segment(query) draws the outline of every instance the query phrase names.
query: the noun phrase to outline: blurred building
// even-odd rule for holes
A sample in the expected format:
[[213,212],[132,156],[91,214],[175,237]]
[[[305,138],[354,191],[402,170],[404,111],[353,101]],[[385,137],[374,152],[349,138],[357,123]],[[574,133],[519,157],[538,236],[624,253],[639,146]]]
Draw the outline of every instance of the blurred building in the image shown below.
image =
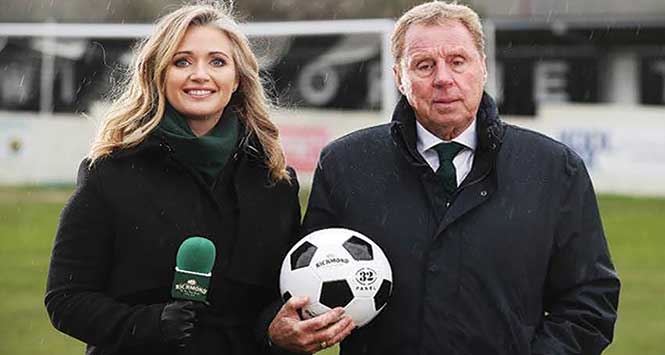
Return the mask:
[[486,16],[494,17],[499,16],[516,16],[520,17],[543,16],[557,16],[564,15],[581,16],[614,15],[628,16],[643,15],[665,14],[665,3],[661,0],[636,0],[632,1],[618,0],[472,0],[464,2],[469,3]]
[[[488,89],[497,97],[503,113],[532,116],[537,114],[539,104],[544,102],[613,103],[632,105],[665,105],[665,0],[468,0],[469,4],[483,15],[488,33],[490,74]],[[90,11],[97,17],[131,19],[132,11],[140,17],[164,12],[162,6],[171,1],[86,1],[84,6],[74,6],[76,0],[58,7],[52,2],[34,0],[4,0],[6,14],[15,13],[20,19],[31,12],[41,19],[51,8],[56,19],[63,18],[63,8],[70,14],[69,21],[82,23],[79,37],[70,35],[46,39],[28,26],[22,34],[10,23],[0,24],[0,110],[55,112],[88,112],[91,106],[109,93],[131,56],[129,49],[140,34],[116,37],[96,30],[86,31]],[[273,97],[283,104],[310,107],[371,110],[378,109],[386,88],[381,55],[383,34],[371,28],[364,34],[348,34],[341,27],[339,32],[313,36],[309,33],[281,37],[255,41],[260,48],[269,48],[264,59],[264,69],[273,79]],[[318,1],[315,7],[310,2],[293,11],[296,18],[318,9],[330,10],[320,15],[346,17],[389,13],[396,16],[416,2],[411,0],[374,1],[344,1]],[[265,1],[246,1],[238,4],[242,11],[258,13],[265,17]],[[290,7],[299,0],[273,0],[272,7],[278,20],[281,8]]]

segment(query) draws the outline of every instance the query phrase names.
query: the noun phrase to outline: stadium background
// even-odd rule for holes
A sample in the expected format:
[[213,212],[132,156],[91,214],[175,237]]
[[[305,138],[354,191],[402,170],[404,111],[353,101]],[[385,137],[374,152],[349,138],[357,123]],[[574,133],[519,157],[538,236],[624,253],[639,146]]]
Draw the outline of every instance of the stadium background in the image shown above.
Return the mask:
[[[504,120],[535,129],[572,146],[585,160],[600,196],[599,201],[608,239],[623,285],[615,342],[606,353],[611,355],[664,354],[665,308],[662,302],[665,295],[665,137],[665,3],[661,0],[636,0],[629,2],[614,0],[480,0],[466,1],[483,15],[488,39],[489,91],[497,98]],[[52,330],[41,303],[48,259],[58,213],[71,190],[77,164],[84,155],[105,104],[104,98],[131,57],[129,49],[136,39],[150,32],[150,22],[180,1],[143,0],[63,1],[0,0],[0,282],[0,354],[81,354],[82,344]],[[297,168],[305,187],[301,197],[305,202],[309,180],[320,149],[326,142],[354,129],[387,121],[396,96],[389,72],[387,40],[394,18],[417,1],[391,0],[340,1],[238,0],[237,8],[249,23],[243,27],[249,33],[262,62],[276,108],[273,115],[280,126],[289,162]]]

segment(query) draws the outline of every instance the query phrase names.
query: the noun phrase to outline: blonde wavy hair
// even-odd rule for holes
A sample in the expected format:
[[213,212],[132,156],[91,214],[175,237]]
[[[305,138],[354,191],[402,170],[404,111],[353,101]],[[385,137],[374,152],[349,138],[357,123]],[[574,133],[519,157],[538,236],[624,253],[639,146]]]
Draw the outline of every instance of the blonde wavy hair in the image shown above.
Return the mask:
[[474,40],[474,44],[482,58],[485,54],[485,38],[479,16],[475,11],[468,7],[455,2],[449,3],[441,1],[431,1],[414,7],[409,10],[398,19],[391,37],[391,52],[396,63],[400,66],[404,53],[404,44],[406,32],[411,25],[421,24],[424,25],[436,25],[448,20],[454,20],[459,21],[469,30]]
[[100,159],[118,150],[134,147],[143,141],[158,125],[162,119],[167,101],[165,95],[165,75],[174,54],[187,29],[191,26],[213,26],[226,34],[233,44],[233,58],[236,64],[239,86],[230,101],[247,130],[256,136],[266,155],[266,162],[272,181],[289,180],[285,156],[279,141],[279,133],[277,127],[269,118],[269,106],[259,73],[259,65],[247,38],[241,31],[232,14],[231,6],[218,3],[199,3],[182,7],[162,17],[157,23],[154,33],[140,43],[136,50],[136,55],[132,66],[127,74],[121,93],[113,102],[101,125],[89,155],[91,165]]

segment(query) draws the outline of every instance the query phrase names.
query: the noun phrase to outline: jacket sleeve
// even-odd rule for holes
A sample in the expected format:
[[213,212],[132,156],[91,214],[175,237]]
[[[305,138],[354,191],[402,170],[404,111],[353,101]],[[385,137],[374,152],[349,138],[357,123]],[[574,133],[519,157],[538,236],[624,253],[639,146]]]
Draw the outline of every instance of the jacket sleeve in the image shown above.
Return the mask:
[[[291,353],[272,344],[268,334],[268,329],[271,323],[283,304],[281,297],[278,296],[275,300],[264,309],[259,315],[255,328],[256,338],[263,350],[267,353],[275,355],[286,355]],[[291,167],[287,167],[288,171],[291,178],[292,184],[291,188],[292,190],[290,206],[288,217],[289,224],[284,232],[290,238],[286,248],[280,252],[282,258],[286,255],[290,247],[298,241],[300,236],[301,216],[301,209],[298,195],[299,189],[299,185],[296,173]],[[281,265],[276,266],[281,269]],[[279,294],[279,289],[277,289],[277,294]],[[276,287],[279,288],[278,282]]]
[[127,348],[139,345],[154,344],[162,341],[159,326],[160,317],[164,304],[131,306],[117,302],[105,293],[107,279],[112,267],[113,240],[114,234],[111,221],[112,211],[104,200],[96,170],[88,168],[88,161],[84,160],[79,169],[76,190],[62,211],[56,233],[47,279],[45,305],[52,324],[59,330],[88,344],[111,349]]
[[331,163],[331,155],[327,154],[327,148],[321,154],[321,155],[314,174],[310,195],[303,223],[303,233],[307,234],[320,229],[339,226],[340,222],[337,211],[335,211],[333,197],[333,189],[327,175],[328,171],[325,167],[326,163]]
[[549,271],[546,278],[544,303],[545,313],[544,321],[537,331],[532,342],[532,354],[548,355],[581,354],[588,355],[599,354],[612,342],[614,325],[617,315],[620,282],[611,260],[602,226],[595,195],[590,179],[581,159],[572,152],[568,152],[566,167],[566,176],[567,188],[560,205],[559,218],[555,232],[554,251],[549,263]]

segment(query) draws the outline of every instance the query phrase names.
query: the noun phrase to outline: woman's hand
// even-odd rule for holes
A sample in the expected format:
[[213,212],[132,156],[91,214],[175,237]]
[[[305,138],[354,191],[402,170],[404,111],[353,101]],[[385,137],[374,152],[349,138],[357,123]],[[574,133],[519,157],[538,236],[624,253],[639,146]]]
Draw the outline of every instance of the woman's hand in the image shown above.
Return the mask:
[[191,340],[197,315],[196,311],[202,308],[203,304],[187,300],[176,300],[167,304],[162,311],[160,318],[160,328],[163,336],[167,342],[172,343],[179,347],[183,348],[187,346]]
[[355,326],[351,318],[344,314],[343,308],[339,307],[316,317],[306,320],[301,320],[297,311],[308,303],[308,297],[292,297],[281,308],[271,323],[268,330],[272,343],[280,347],[293,352],[308,353],[313,353],[338,343],[351,333]]

